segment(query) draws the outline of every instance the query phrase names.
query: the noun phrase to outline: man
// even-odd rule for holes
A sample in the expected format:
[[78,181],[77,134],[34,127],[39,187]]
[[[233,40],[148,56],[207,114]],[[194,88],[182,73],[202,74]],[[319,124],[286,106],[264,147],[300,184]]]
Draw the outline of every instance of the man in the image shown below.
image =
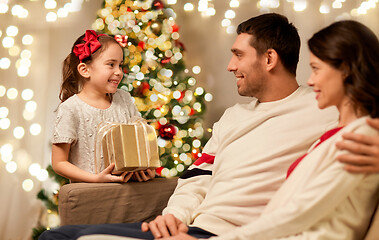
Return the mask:
[[[296,28],[283,16],[276,14],[264,14],[248,20],[240,24],[237,30],[238,35],[232,47],[233,55],[227,69],[234,73],[237,79],[238,91],[240,95],[253,97],[251,104],[238,104],[226,110],[223,116],[214,126],[213,135],[204,148],[203,154],[182,176],[175,191],[163,213],[152,222],[141,224],[142,232],[137,229],[141,225],[121,224],[95,225],[90,227],[74,226],[66,226],[45,235],[40,239],[52,239],[62,233],[73,238],[84,235],[99,233],[144,238],[158,238],[185,233],[200,238],[205,238],[226,233],[236,228],[247,224],[257,219],[268,202],[284,181],[287,169],[292,162],[306,152],[312,143],[324,132],[336,124],[338,118],[336,109],[319,110],[312,91],[307,88],[298,86],[295,76],[299,56],[300,40]],[[339,144],[341,148],[354,149],[358,155],[342,155],[340,161],[352,163],[363,162],[365,166],[371,162],[379,162],[377,152],[378,146],[373,146],[374,150],[364,144],[371,144],[379,138],[366,138],[362,136],[346,136],[347,139],[358,141],[358,146],[344,142]],[[356,166],[346,170],[357,171]],[[366,172],[371,170],[363,167]]]

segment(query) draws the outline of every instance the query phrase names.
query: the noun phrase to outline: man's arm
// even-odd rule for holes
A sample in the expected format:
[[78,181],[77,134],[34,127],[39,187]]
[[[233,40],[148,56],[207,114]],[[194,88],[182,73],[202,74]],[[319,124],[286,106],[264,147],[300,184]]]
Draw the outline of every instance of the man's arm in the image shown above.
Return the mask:
[[[340,149],[349,151],[349,153],[337,156],[337,160],[341,162],[346,164],[345,168],[348,172],[357,173],[379,173],[379,135],[375,136],[368,136],[360,134],[352,133],[345,133],[343,136],[344,140],[337,143],[336,146]],[[379,118],[373,119],[367,119],[367,123],[374,128],[379,130]]]
[[141,227],[142,232],[151,231],[155,238],[167,237],[176,235],[182,232],[188,232],[188,226],[192,221],[193,213],[204,199],[208,188],[212,172],[211,169],[213,165],[213,156],[203,153],[203,156],[196,161],[180,178],[177,186],[173,194],[170,198],[167,206],[163,211],[163,215],[159,216],[149,223],[143,223]]
[[217,122],[214,126],[212,138],[207,143],[203,150],[202,156],[195,161],[181,176],[178,181],[178,184],[173,194],[170,198],[167,206],[163,211],[162,216],[159,216],[154,220],[148,223],[143,223],[141,227],[141,231],[151,231],[155,238],[167,237],[176,235],[182,232],[187,233],[188,229],[187,225],[191,224],[193,220],[193,213],[203,201],[206,195],[212,176],[213,164],[217,150],[218,145],[217,130]]

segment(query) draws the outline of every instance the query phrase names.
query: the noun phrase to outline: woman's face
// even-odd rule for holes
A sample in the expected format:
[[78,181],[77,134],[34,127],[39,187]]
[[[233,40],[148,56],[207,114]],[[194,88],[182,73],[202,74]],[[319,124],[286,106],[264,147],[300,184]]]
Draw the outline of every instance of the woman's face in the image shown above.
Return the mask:
[[308,81],[309,86],[313,87],[314,91],[316,94],[316,98],[318,102],[318,107],[321,109],[331,106],[336,106],[340,111],[348,99],[345,93],[343,84],[344,80],[344,73],[328,64],[329,63],[324,62],[311,53],[310,54],[310,64],[312,72]]

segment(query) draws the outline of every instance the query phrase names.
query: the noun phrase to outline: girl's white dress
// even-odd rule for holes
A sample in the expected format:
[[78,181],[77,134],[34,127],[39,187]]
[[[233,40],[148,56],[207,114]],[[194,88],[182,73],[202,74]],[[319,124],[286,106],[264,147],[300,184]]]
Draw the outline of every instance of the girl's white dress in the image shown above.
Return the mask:
[[124,90],[118,89],[114,96],[110,107],[106,109],[99,109],[91,106],[84,102],[76,94],[69,98],[58,106],[54,132],[52,140],[52,144],[63,143],[70,143],[71,145],[69,156],[69,162],[88,172],[96,173],[94,155],[95,157],[95,139],[98,125],[102,122],[108,122],[127,123],[133,117],[139,117],[141,116],[136,107],[130,94]]

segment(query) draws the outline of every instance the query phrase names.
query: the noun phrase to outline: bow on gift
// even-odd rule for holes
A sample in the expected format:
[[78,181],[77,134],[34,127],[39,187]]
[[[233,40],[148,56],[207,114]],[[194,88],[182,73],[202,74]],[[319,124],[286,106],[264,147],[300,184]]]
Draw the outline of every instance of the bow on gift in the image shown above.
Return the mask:
[[83,39],[84,43],[78,44],[74,46],[73,52],[79,59],[82,63],[82,60],[88,57],[98,49],[101,47],[101,43],[98,41],[98,37],[101,36],[105,36],[105,34],[99,34],[98,36],[94,30],[86,30],[85,36]]
[[127,46],[127,42],[128,36],[124,35],[115,35],[115,37],[114,37],[116,41],[121,45],[119,46],[125,47]]

